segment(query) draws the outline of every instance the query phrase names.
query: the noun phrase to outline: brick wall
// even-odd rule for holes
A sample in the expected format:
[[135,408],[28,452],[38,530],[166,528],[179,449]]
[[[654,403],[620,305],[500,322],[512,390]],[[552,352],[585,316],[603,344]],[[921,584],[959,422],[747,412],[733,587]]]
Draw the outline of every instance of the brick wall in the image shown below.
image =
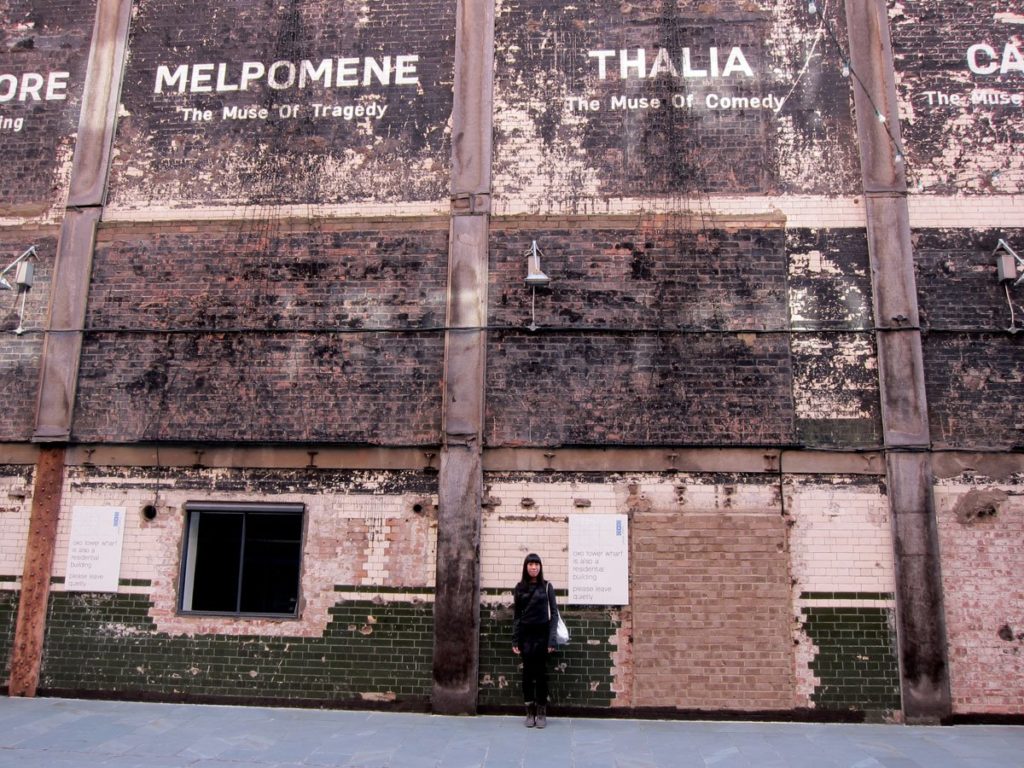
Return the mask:
[[[848,91],[842,84],[838,57],[830,67],[814,56],[812,68],[805,66],[819,45],[814,17],[785,0],[656,7],[604,2],[553,9],[543,0],[513,0],[499,4],[496,27],[495,140],[495,187],[499,205],[537,212],[560,211],[588,212],[594,200],[664,196],[685,199],[723,191],[745,193],[796,192],[842,193],[854,189],[857,175]],[[749,70],[725,72],[734,46],[741,48]],[[619,50],[635,62],[644,51],[644,77],[636,65],[623,79]],[[706,70],[703,78],[685,74],[682,50],[689,50],[691,70]],[[760,100],[743,108],[722,108],[736,97]],[[720,50],[720,73],[714,76],[710,49]],[[843,35],[843,19],[827,9],[838,34]],[[605,77],[601,77],[599,50],[616,52],[605,59]],[[674,63],[658,58],[659,49]],[[759,101],[771,96],[768,109]]]
[[992,254],[1000,238],[1021,243],[1024,229],[992,230],[920,230],[916,232],[916,267],[923,318],[929,330],[924,347],[932,439],[939,444],[957,448],[1018,447],[1024,444],[1024,416],[1010,406],[1024,379],[1024,359],[1021,336],[1005,333],[1011,324],[1011,311],[1008,300],[1013,302],[1019,328],[1024,311],[1021,289],[1010,286],[1008,291],[998,282]]
[[90,329],[83,346],[79,391],[73,433],[80,440],[117,442],[150,439],[361,442],[379,444],[433,444],[439,429],[442,334],[447,229],[290,229],[279,223],[268,231],[241,222],[223,229],[177,232],[143,230],[107,231],[96,254],[87,323]]
[[[635,688],[634,705],[706,710],[789,710],[794,706],[793,667],[786,529],[776,501],[761,508],[738,508],[729,503],[718,510],[687,502],[679,513],[654,509],[634,516],[632,549]],[[723,485],[720,497],[728,502],[731,485]]]
[[68,694],[84,692],[167,698],[217,699],[244,702],[292,701],[372,704],[381,702],[424,709],[430,693],[433,622],[430,603],[399,601],[384,603],[355,596],[338,600],[330,610],[331,620],[321,637],[205,634],[171,636],[159,631],[148,614],[152,606],[144,595],[55,593],[51,596],[40,686],[42,692]]
[[[518,327],[489,335],[486,434],[491,445],[582,443],[759,443],[791,440],[792,428],[791,370],[785,338],[748,331],[785,327],[786,270],[781,231],[704,231],[601,229],[499,230],[492,236],[489,299],[492,325]],[[550,286],[536,293],[536,321],[543,331],[524,330],[531,320],[531,293],[524,283],[525,251],[535,239],[544,252],[543,269],[553,278]]]
[[865,712],[874,719],[897,719],[901,708],[895,618],[895,582],[888,503],[884,484],[877,477],[836,475],[829,479],[792,477],[786,481],[784,501],[789,530],[790,559],[795,623],[796,687],[802,706],[823,710]]
[[989,196],[995,194],[1019,194],[1024,186],[1024,160],[1016,150],[1016,138],[1024,128],[1024,112],[1020,103],[990,104],[988,98],[1020,98],[1024,73],[1018,68],[1001,73],[981,74],[970,71],[967,54],[972,46],[982,44],[992,47],[976,59],[982,70],[990,70],[992,62],[1001,65],[1006,44],[1015,42],[1020,52],[1020,29],[1013,24],[1020,7],[1006,0],[982,0],[971,3],[926,2],[916,3],[891,3],[890,19],[902,112],[908,117],[901,126],[908,154],[911,187],[920,193]]
[[[42,331],[46,321],[53,264],[56,248],[56,232],[31,228],[19,230],[6,230],[0,234],[0,270],[16,259],[30,246],[36,245],[37,257],[30,259],[34,272],[33,286],[26,294],[20,294],[16,291],[0,290],[0,394],[0,399],[5,405],[5,417],[0,422],[0,440],[27,440],[33,432],[40,362],[44,339]],[[8,282],[14,284],[14,273],[7,275]],[[24,318],[21,317],[21,299],[24,298]],[[24,330],[21,334],[15,333],[19,326]]]
[[21,578],[23,571],[25,550],[27,542],[34,475],[34,466],[0,466],[0,580],[13,583]]
[[[613,703],[615,681],[612,657],[616,632],[621,623],[619,611],[616,607],[572,606],[565,604],[565,590],[559,590],[560,612],[571,634],[571,641],[548,659],[550,703],[554,706],[608,707]],[[523,702],[521,685],[522,663],[511,651],[512,606],[510,590],[503,593],[487,595],[481,611],[479,702],[481,706],[520,706]]]
[[875,446],[881,442],[881,422],[875,342],[871,329],[873,325],[872,296],[866,239],[864,230],[836,229],[786,229],[786,248],[788,263],[788,308],[790,324],[795,332],[791,341],[797,434],[804,445],[857,446]]
[[[212,4],[198,0],[140,3],[133,20],[111,192],[112,206],[123,209],[228,204],[253,205],[428,200],[446,197],[452,96],[455,6],[438,0],[391,0],[385,4],[339,3],[311,0],[274,7],[238,1]],[[222,80],[229,89],[216,90],[220,70],[211,68],[210,79],[197,90],[157,86],[158,68],[209,63],[226,64]],[[418,56],[413,84],[399,84],[394,70],[387,85],[379,84],[375,74],[364,86],[363,58],[372,57],[382,66],[385,55],[396,68],[399,56]],[[316,68],[328,59],[333,80],[353,81],[355,85],[328,88],[308,77],[304,89],[298,85],[304,59]],[[262,62],[268,75],[240,88],[242,62]],[[224,109],[267,109],[267,117],[238,120],[224,117]],[[338,59],[355,59],[351,76],[342,72]],[[372,108],[374,114],[345,113],[345,108]],[[275,62],[288,62],[271,71]]]
[[1024,715],[1024,593],[1019,576],[1024,563],[1024,505],[1021,501],[1021,476],[987,477],[980,473],[971,472],[942,480],[936,488],[936,506],[942,558],[942,571],[949,649],[950,677],[955,714],[994,713]]
[[15,0],[0,7],[0,27],[3,31],[0,52],[0,143],[3,148],[6,183],[0,189],[0,217],[38,216],[63,203],[73,151],[95,9],[95,0]]

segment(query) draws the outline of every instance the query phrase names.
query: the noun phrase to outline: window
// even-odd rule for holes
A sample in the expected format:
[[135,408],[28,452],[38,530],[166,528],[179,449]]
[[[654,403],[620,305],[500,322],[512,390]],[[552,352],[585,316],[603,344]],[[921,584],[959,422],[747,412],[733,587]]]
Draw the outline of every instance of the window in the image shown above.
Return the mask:
[[303,504],[283,504],[187,503],[186,508],[186,529],[179,607],[182,612],[248,615],[297,616],[304,512]]

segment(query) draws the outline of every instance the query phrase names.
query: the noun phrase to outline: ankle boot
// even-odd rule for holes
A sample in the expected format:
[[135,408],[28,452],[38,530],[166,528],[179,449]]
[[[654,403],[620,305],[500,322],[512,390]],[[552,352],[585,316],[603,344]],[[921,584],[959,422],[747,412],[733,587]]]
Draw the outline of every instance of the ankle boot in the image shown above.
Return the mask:
[[531,702],[526,704],[527,713],[525,722],[525,726],[529,728],[535,727],[537,723],[536,719],[537,711],[537,706]]
[[538,705],[536,711],[535,725],[538,729],[545,728],[547,723],[546,712],[546,705]]

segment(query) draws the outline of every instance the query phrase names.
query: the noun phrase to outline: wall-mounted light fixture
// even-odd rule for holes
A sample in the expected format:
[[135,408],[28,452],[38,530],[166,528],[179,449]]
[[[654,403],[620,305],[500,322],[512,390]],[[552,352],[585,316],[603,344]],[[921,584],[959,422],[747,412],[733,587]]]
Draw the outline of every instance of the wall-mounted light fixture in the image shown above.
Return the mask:
[[528,330],[535,331],[538,327],[535,321],[535,306],[536,288],[539,286],[543,287],[550,283],[550,277],[543,272],[540,265],[540,256],[543,254],[537,246],[537,242],[533,240],[530,249],[526,250],[527,262],[527,275],[524,282],[531,287],[531,323]]
[[1010,294],[1010,285],[1017,287],[1024,283],[1024,260],[1004,239],[1000,239],[993,253],[996,265],[998,281],[1003,285],[1009,306],[1011,323],[1007,330],[1013,335],[1022,329],[1016,327],[1015,310],[1012,298]]
[[996,263],[998,278],[1001,283],[1013,282],[1015,287],[1020,286],[1024,281],[1024,261],[1005,240],[1000,239],[993,253]]
[[[34,282],[34,265],[28,260],[37,256],[34,244],[26,250],[0,272],[0,289],[7,290],[16,290],[21,298],[18,327],[14,330],[16,334],[21,335],[24,331],[23,322],[24,318],[26,297]],[[13,270],[14,285],[7,279]]]

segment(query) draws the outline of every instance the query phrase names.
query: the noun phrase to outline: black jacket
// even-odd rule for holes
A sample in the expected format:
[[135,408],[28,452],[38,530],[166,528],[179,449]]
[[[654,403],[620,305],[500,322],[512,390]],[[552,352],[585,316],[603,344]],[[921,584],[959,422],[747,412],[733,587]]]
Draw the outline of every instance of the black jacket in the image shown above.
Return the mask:
[[514,589],[513,645],[522,648],[523,626],[538,627],[546,624],[548,631],[548,648],[556,648],[556,635],[558,611],[554,588],[549,582],[545,581],[543,585],[519,582]]

